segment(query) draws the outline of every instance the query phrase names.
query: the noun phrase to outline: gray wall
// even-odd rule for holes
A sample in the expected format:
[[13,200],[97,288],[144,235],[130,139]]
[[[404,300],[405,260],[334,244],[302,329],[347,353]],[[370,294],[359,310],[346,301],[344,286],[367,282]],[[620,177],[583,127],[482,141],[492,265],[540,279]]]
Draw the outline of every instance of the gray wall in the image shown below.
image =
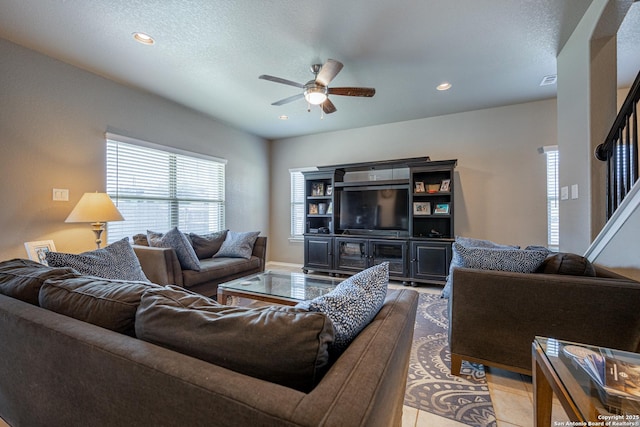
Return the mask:
[[556,145],[556,100],[541,101],[358,129],[271,141],[271,209],[270,240],[271,260],[299,264],[303,262],[303,243],[290,241],[290,205],[289,172],[290,168],[424,156],[429,156],[434,160],[458,159],[455,186],[455,230],[458,235],[489,239],[503,243],[524,245],[547,245],[546,202],[546,165],[544,156],[537,153],[537,148],[546,145]]
[[[105,150],[104,133],[107,129],[140,139],[227,159],[227,227],[238,231],[259,230],[268,233],[269,178],[268,145],[265,140],[237,130],[211,118],[156,96],[130,88],[0,39],[0,167],[2,185],[0,189],[2,238],[0,242],[0,259],[26,256],[23,243],[27,241],[52,239],[59,251],[77,252],[94,249],[94,236],[88,224],[65,224],[64,220],[84,192],[105,190]],[[52,188],[65,188],[70,190],[70,202],[52,202]]]

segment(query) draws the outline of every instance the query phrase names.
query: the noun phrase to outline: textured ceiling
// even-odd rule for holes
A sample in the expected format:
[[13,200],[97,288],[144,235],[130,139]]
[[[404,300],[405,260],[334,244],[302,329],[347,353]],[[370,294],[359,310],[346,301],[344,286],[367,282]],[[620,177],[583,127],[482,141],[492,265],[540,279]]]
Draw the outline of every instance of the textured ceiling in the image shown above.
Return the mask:
[[[326,0],[321,1],[287,0],[0,0],[0,37],[106,77],[170,99],[265,138],[277,138],[388,123],[554,97],[556,86],[538,86],[544,76],[556,73],[556,55],[590,4],[589,0]],[[303,100],[281,106],[270,106],[272,102],[298,93],[296,88],[257,79],[264,73],[303,83],[312,78],[309,65],[333,58],[344,63],[344,68],[331,85],[376,87],[375,98],[331,97],[338,111],[321,119],[318,107],[308,112]],[[633,4],[619,33],[619,86],[629,86],[640,68],[640,3]],[[144,31],[156,39],[156,45],[146,47],[132,40],[133,31]],[[437,92],[434,87],[445,80],[454,86],[447,92]],[[277,118],[282,114],[290,116],[286,122]]]

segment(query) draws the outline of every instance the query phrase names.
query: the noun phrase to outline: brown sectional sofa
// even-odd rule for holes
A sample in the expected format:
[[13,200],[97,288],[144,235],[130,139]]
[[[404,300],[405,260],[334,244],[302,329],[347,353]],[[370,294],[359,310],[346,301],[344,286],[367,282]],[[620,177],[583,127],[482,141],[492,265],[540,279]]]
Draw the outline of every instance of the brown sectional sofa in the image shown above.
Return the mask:
[[452,271],[453,279],[452,293],[449,302],[450,325],[449,342],[451,353],[451,372],[459,376],[462,359],[527,374],[532,374],[531,345],[535,336],[543,336],[581,343],[597,345],[640,353],[640,283],[594,265],[595,277],[566,274],[520,273],[464,268],[457,268]]
[[255,242],[251,258],[208,258],[200,260],[201,271],[182,269],[174,249],[154,247],[139,245],[132,245],[146,276],[151,282],[162,285],[175,284],[208,296],[216,296],[218,284],[264,271],[267,243],[267,237],[261,236]]
[[[0,416],[12,426],[121,426],[138,425],[169,426],[400,426],[418,297],[414,290],[389,290],[380,311],[332,363],[311,389],[306,392],[254,377],[130,336],[133,321],[137,335],[141,311],[147,294],[179,292],[179,288],[168,288],[144,282],[108,281],[62,269],[52,272],[28,260],[12,260],[1,265],[0,283]],[[237,309],[250,311],[250,323],[255,321],[256,309]],[[296,340],[288,340],[284,345],[295,345]],[[249,330],[241,327],[242,338]],[[270,357],[255,351],[256,357]],[[94,323],[77,320],[86,317]],[[263,326],[277,326],[266,321]],[[154,299],[145,307],[152,308]],[[147,319],[157,319],[156,313]],[[192,294],[195,300],[203,297]]]

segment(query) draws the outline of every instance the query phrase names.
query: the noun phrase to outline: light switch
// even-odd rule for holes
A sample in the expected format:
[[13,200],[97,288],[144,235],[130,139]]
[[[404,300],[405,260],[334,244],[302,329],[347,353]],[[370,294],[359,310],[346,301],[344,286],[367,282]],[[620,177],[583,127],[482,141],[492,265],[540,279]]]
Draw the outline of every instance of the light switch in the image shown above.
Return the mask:
[[571,187],[571,198],[574,199],[578,199],[578,184],[573,184]]
[[568,186],[563,186],[565,187],[561,187],[560,196],[561,194],[561,200],[568,200],[569,198],[569,190]]
[[69,201],[69,190],[67,189],[58,189],[54,188],[53,191],[53,201]]

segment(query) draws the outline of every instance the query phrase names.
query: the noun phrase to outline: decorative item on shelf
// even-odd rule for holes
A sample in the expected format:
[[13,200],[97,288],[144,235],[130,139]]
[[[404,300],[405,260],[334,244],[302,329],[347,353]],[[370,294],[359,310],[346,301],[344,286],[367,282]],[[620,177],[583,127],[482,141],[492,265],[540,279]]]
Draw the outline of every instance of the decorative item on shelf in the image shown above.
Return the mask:
[[428,184],[427,188],[427,192],[430,193],[435,193],[439,191],[440,191],[441,184]]
[[45,240],[43,241],[38,241],[26,242],[24,243],[27,254],[29,259],[40,263],[44,265],[48,265],[46,258],[46,254],[51,251],[52,252],[56,250],[53,240]]
[[329,202],[326,212],[328,214],[333,214],[333,203],[331,202]]
[[429,233],[428,232],[428,237],[433,238],[440,238],[444,237],[443,234],[438,231],[434,229],[431,229]]
[[441,182],[439,191],[442,192],[449,192],[450,190],[450,184],[451,180],[449,179],[445,179]]
[[414,202],[413,205],[413,214],[416,216],[422,216],[431,215],[431,203],[429,202]]
[[319,203],[318,206],[318,214],[323,215],[325,215],[327,212],[327,203]]
[[314,203],[310,203],[312,204],[309,204],[309,214],[312,215],[318,214],[318,204]]
[[327,196],[331,196],[333,191],[333,187],[332,185],[328,185],[326,188],[325,195]]
[[316,183],[312,183],[312,190],[311,195],[314,196],[324,196],[325,194],[324,187],[324,183],[320,182],[314,182]]
[[415,193],[424,193],[425,191],[425,189],[424,182],[418,181],[416,182],[415,183]]
[[124,221],[123,217],[114,204],[108,194],[95,192],[96,193],[85,193],[66,219],[65,222],[70,223],[91,223],[96,237],[96,243],[98,249],[102,242],[101,235],[105,228],[105,223],[112,221]]
[[450,206],[449,203],[439,203],[435,205],[434,214],[437,215],[444,215],[449,214],[450,210]]

